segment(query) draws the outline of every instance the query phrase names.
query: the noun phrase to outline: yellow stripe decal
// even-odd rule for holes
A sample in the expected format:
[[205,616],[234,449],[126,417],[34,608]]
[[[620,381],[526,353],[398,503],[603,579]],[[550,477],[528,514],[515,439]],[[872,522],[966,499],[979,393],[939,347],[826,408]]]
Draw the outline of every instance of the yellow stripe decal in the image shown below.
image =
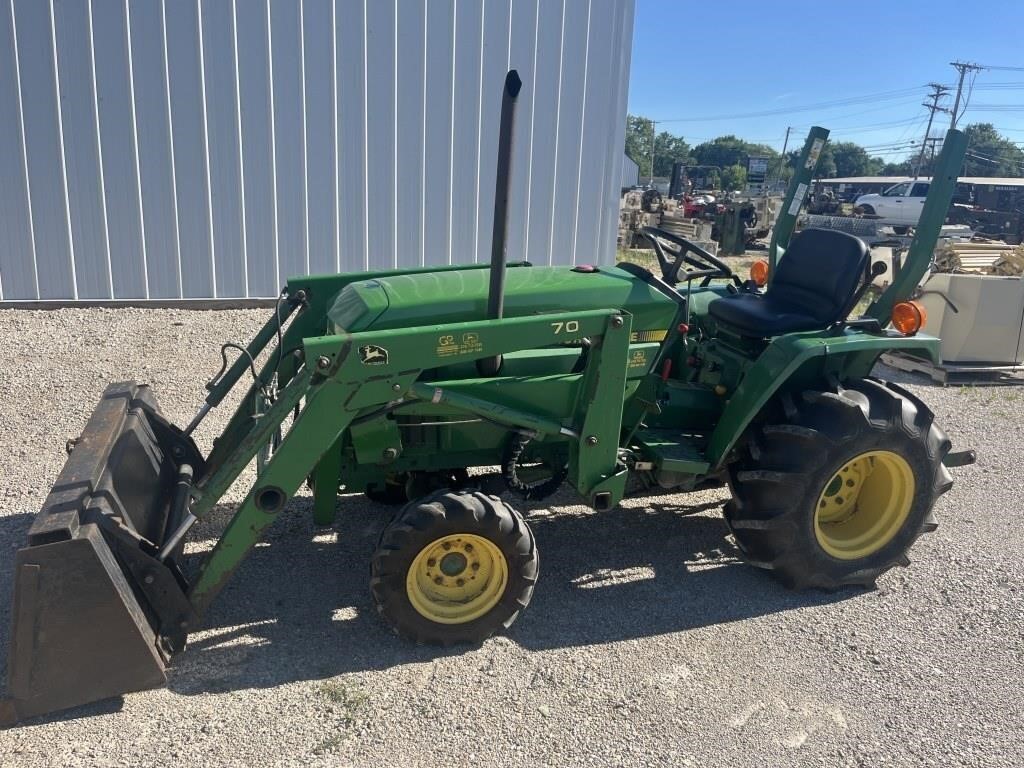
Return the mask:
[[666,338],[668,333],[666,328],[661,330],[650,330],[636,331],[631,333],[630,338],[630,343],[661,342]]

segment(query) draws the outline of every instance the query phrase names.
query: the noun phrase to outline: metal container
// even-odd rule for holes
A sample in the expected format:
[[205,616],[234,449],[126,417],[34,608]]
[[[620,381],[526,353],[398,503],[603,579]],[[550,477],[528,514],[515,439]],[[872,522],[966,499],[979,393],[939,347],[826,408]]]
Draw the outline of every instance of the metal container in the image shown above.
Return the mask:
[[981,363],[1000,365],[1018,365],[1024,362],[1024,278],[998,276],[937,273],[930,276],[923,286],[923,294],[920,298],[928,313],[926,332],[941,337],[941,356],[944,364]]

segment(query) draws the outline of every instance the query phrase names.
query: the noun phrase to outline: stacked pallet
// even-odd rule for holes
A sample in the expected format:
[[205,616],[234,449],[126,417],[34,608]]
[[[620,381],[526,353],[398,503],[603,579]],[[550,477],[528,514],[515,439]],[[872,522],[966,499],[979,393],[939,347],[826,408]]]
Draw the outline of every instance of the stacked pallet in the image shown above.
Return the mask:
[[951,242],[938,247],[935,253],[934,268],[935,272],[1008,276],[1024,276],[1024,246],[1009,245],[999,241],[989,242]]
[[660,228],[678,236],[693,241],[710,241],[712,237],[712,222],[666,213],[661,218]]
[[640,235],[640,230],[645,227],[657,227],[662,214],[654,213],[648,213],[636,207],[636,209],[620,209],[617,247],[623,248],[649,247],[649,243]]

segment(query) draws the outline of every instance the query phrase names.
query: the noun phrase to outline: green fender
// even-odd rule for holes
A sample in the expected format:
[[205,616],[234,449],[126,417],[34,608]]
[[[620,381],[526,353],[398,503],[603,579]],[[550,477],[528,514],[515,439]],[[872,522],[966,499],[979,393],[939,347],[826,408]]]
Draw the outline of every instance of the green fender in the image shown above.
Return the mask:
[[785,335],[773,339],[757,360],[747,370],[739,386],[731,393],[721,418],[709,441],[707,457],[713,468],[720,468],[744,431],[769,400],[779,391],[813,385],[829,375],[841,380],[868,375],[881,353],[899,349],[916,356],[930,358],[933,363],[939,363],[939,339],[922,334],[906,337],[889,330],[881,334],[871,334],[855,329],[847,329],[842,334],[834,335],[818,332]]

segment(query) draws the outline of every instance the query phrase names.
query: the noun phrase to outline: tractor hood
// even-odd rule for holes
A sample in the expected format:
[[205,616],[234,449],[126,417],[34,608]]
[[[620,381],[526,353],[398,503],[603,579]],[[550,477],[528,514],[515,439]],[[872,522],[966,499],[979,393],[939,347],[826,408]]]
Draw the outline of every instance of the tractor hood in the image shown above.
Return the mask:
[[[350,284],[341,291],[327,314],[334,331],[359,332],[372,329],[381,330],[476,320],[486,316],[489,274],[487,269],[454,270],[383,277]],[[614,267],[600,268],[596,271],[578,271],[570,267],[521,267],[509,268],[506,278],[504,317],[526,316],[550,312],[602,309],[620,309],[633,314],[633,331],[661,331],[659,339],[652,334],[637,341],[659,341],[670,326],[678,306],[675,301],[629,273]]]

